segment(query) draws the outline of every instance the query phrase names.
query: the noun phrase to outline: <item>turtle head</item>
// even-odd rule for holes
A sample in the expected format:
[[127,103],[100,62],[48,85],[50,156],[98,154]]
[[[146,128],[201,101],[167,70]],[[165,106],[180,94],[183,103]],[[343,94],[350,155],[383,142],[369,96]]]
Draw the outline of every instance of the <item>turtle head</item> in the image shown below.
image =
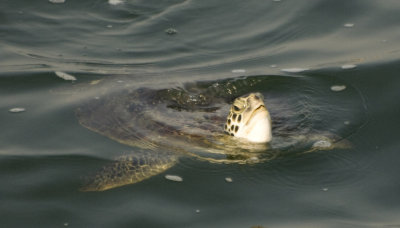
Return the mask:
[[264,103],[262,94],[258,93],[251,93],[241,97],[236,98],[231,106],[229,116],[228,114],[227,120],[224,126],[224,131],[230,135],[233,136],[246,139],[251,142],[261,143],[265,143],[270,141],[272,137],[271,128],[271,122],[269,113]]

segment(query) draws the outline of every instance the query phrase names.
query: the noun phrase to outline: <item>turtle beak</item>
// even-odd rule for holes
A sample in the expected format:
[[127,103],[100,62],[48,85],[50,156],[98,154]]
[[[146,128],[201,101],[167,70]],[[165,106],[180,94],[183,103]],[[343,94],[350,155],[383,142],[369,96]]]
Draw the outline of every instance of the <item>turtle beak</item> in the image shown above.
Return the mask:
[[265,106],[266,105],[260,105],[251,113],[251,117],[248,119],[250,120],[259,112],[268,112]]

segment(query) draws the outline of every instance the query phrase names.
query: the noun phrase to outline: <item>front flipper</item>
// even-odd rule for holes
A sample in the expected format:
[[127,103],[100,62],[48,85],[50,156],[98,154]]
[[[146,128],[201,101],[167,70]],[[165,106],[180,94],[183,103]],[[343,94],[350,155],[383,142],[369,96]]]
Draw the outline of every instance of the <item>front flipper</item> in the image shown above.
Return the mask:
[[177,163],[177,157],[173,155],[156,155],[152,154],[150,155],[140,155],[125,156],[118,158],[118,160],[109,165],[104,167],[93,177],[87,180],[87,184],[80,189],[82,191],[102,191],[130,184],[133,184],[149,178],[165,171]]
[[352,143],[348,140],[339,136],[334,134],[326,133],[322,134],[322,133],[318,135],[313,135],[309,137],[310,142],[312,142],[312,146],[310,151],[306,152],[311,152],[317,150],[322,150],[343,149],[351,149],[352,147]]

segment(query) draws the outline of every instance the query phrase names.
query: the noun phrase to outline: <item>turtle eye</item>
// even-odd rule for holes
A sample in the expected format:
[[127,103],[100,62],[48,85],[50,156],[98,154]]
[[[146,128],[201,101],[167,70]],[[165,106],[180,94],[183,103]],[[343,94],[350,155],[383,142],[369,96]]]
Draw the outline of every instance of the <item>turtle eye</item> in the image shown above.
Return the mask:
[[240,111],[240,108],[238,106],[234,105],[234,107],[233,107],[235,111]]

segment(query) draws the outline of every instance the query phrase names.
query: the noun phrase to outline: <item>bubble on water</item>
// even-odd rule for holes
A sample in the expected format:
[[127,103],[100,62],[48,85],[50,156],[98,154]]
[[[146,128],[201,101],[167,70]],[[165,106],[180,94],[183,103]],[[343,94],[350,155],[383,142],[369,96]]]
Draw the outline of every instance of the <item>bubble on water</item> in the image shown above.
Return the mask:
[[65,3],[65,0],[49,0],[50,3],[56,3],[54,4],[61,3]]
[[70,223],[66,222],[63,224],[65,227],[69,226],[69,224]]
[[225,181],[229,183],[233,182],[233,179],[231,177],[227,177],[226,176]]
[[355,64],[344,64],[346,65],[342,65],[341,68],[344,69],[352,69],[358,66],[354,65]]
[[116,5],[121,4],[125,1],[121,0],[108,0],[108,3],[111,5]]
[[281,69],[281,71],[289,73],[297,73],[309,70],[309,68],[284,68],[286,69]]
[[22,107],[17,107],[9,109],[9,112],[14,113],[18,113],[26,111],[26,109]]
[[165,178],[168,180],[176,182],[182,182],[183,180],[183,178],[179,176],[175,175],[165,175]]
[[72,75],[68,74],[64,72],[56,71],[55,74],[59,77],[65,80],[74,81],[76,80],[76,77]]
[[271,68],[276,68],[278,66],[275,64],[270,65]]
[[247,71],[244,69],[236,69],[232,70],[232,73],[244,73]]
[[176,29],[172,28],[169,28],[165,30],[165,33],[169,35],[173,35],[177,34],[178,31]]
[[334,85],[330,87],[331,91],[337,92],[342,91],[346,89],[346,86],[344,85]]
[[349,125],[350,123],[350,121],[344,121],[345,126],[346,125]]
[[327,191],[330,189],[326,188],[322,188],[322,191],[326,192]]
[[200,213],[200,210],[198,209],[195,210],[196,213]]
[[343,25],[345,26],[343,27],[345,27],[349,28],[354,27],[354,23],[347,23]]
[[114,26],[110,25],[105,26],[108,28],[112,28]]

